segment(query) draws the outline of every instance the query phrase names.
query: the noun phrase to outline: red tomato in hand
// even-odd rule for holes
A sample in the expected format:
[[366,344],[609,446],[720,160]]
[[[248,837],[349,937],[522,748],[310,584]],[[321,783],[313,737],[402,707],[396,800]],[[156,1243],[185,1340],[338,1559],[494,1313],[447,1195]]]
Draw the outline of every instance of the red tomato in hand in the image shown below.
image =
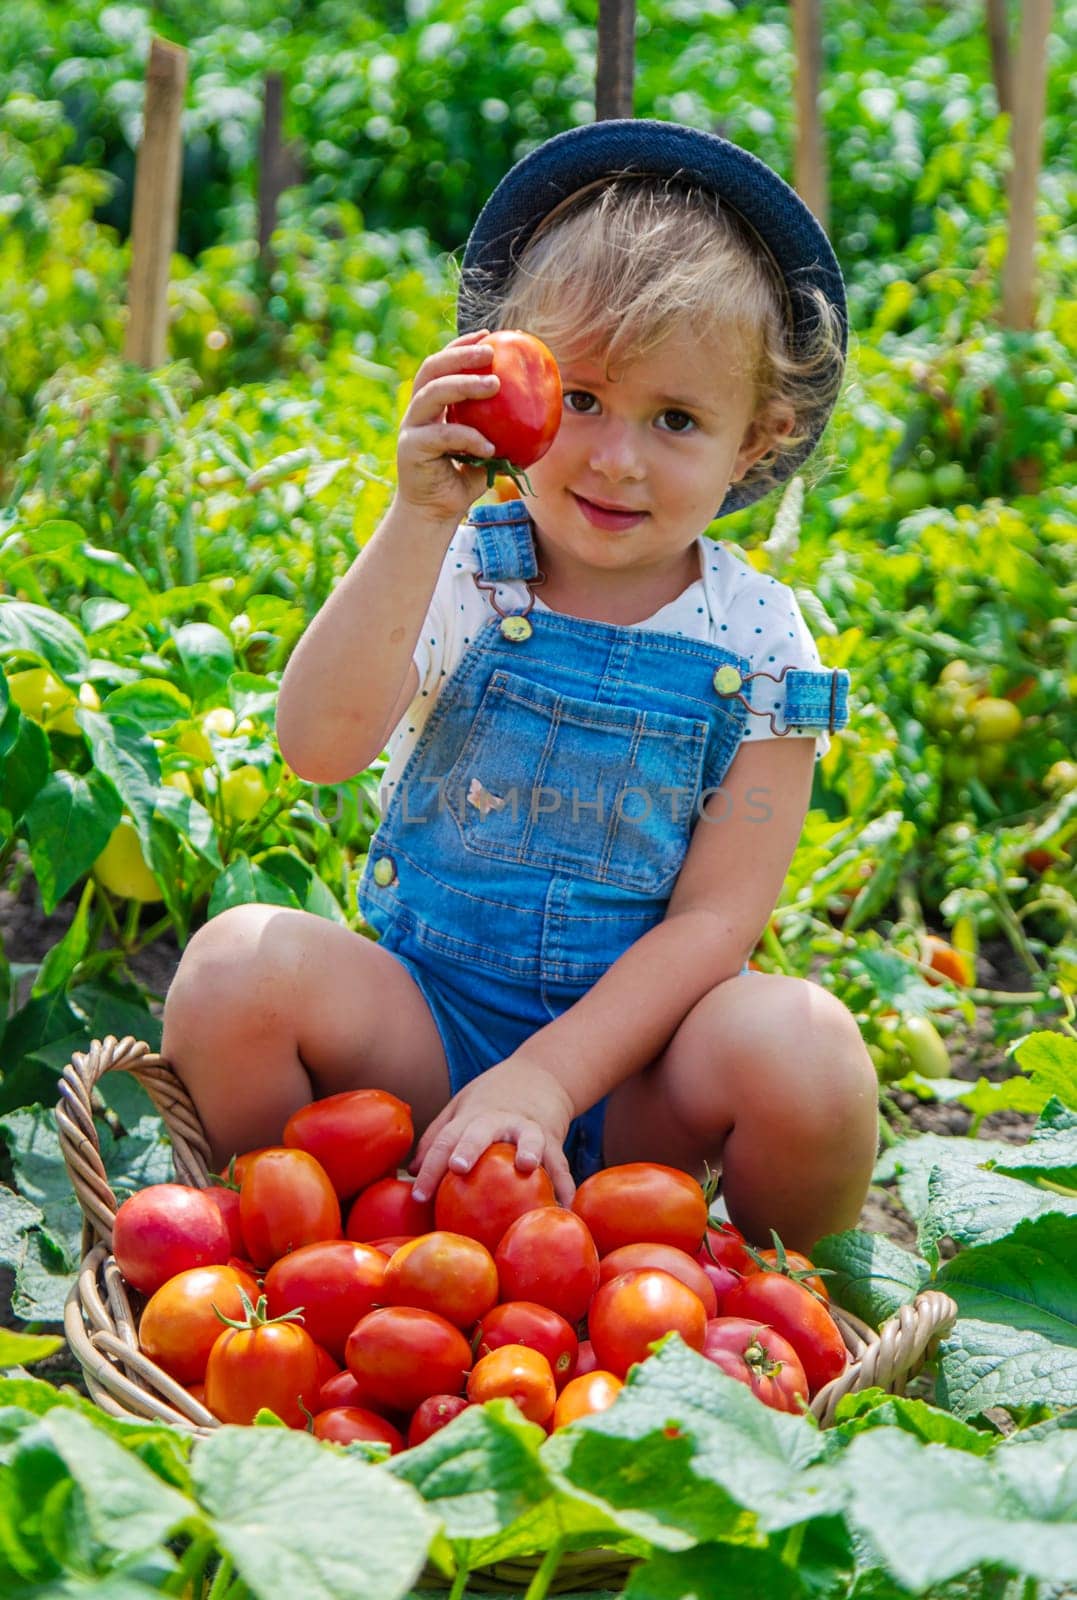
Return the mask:
[[623,1388],[623,1381],[611,1372],[596,1369],[572,1379],[556,1401],[553,1417],[553,1427],[557,1429],[584,1416],[591,1415],[608,1408]]
[[511,1222],[528,1211],[557,1204],[551,1178],[541,1165],[529,1173],[522,1173],[516,1166],[516,1146],[508,1142],[496,1142],[486,1149],[467,1173],[456,1173],[450,1169],[441,1180],[435,1196],[436,1228],[450,1230],[479,1240],[492,1254]]
[[507,330],[490,333],[482,342],[492,346],[494,353],[490,371],[500,379],[500,389],[491,397],[462,401],[447,407],[447,422],[475,428],[494,445],[495,456],[489,463],[491,484],[496,471],[506,471],[509,466],[525,468],[542,459],[552,444],[560,425],[562,410],[562,386],[556,359],[540,339],[521,331]]
[[432,1394],[460,1392],[472,1363],[470,1346],[458,1328],[436,1313],[409,1306],[389,1306],[375,1309],[359,1322],[347,1341],[345,1353],[347,1365],[365,1395],[364,1403],[407,1412],[411,1411]]
[[668,1245],[649,1243],[639,1243],[619,1247],[601,1259],[600,1266],[600,1282],[604,1283],[626,1271],[637,1268],[650,1267],[666,1271],[683,1283],[700,1298],[708,1318],[717,1315],[716,1293],[710,1279],[698,1262],[685,1252]]
[[466,1397],[458,1395],[436,1394],[422,1401],[412,1415],[407,1434],[407,1445],[412,1447],[422,1442],[444,1427],[464,1410],[469,1409],[472,1403]]
[[765,1322],[786,1339],[799,1356],[812,1395],[844,1370],[849,1357],[842,1335],[826,1307],[808,1288],[775,1272],[755,1272],[727,1293],[723,1303],[723,1314]]
[[356,1440],[389,1444],[391,1455],[405,1449],[404,1437],[394,1425],[374,1412],[362,1407],[339,1407],[318,1412],[313,1418],[312,1431],[316,1438],[347,1444]]
[[802,1364],[791,1344],[771,1327],[740,1317],[720,1316],[708,1320],[702,1354],[728,1374],[747,1386],[764,1403],[777,1410],[798,1414],[801,1408],[797,1397],[808,1398],[808,1383]]
[[247,1328],[225,1328],[209,1354],[205,1382],[207,1408],[223,1422],[250,1424],[261,1407],[272,1409],[290,1428],[303,1429],[319,1400],[318,1351],[308,1332],[295,1321],[261,1322],[255,1317]]
[[327,1175],[315,1158],[303,1150],[282,1148],[263,1151],[248,1166],[240,1191],[241,1221],[248,1255],[257,1267],[266,1267],[289,1252],[307,1244],[341,1238],[340,1202]]
[[577,1188],[572,1209],[587,1223],[601,1257],[624,1244],[647,1242],[667,1243],[692,1255],[699,1249],[707,1224],[707,1203],[699,1182],[684,1171],[656,1163],[638,1162],[606,1168],[592,1175]]
[[387,1177],[378,1180],[362,1191],[351,1206],[345,1228],[345,1237],[361,1242],[374,1242],[394,1235],[404,1238],[415,1237],[434,1230],[435,1225],[433,1201],[419,1202],[413,1198],[414,1180],[397,1177]]
[[571,1325],[584,1318],[599,1281],[599,1258],[586,1224],[573,1212],[555,1205],[528,1212],[511,1223],[502,1238],[495,1255],[502,1300],[531,1300],[559,1313]]
[[198,1267],[224,1264],[232,1252],[228,1229],[220,1211],[204,1191],[177,1184],[155,1184],[133,1194],[119,1206],[113,1225],[113,1254],[126,1280],[145,1295],[150,1295],[176,1274]]
[[524,1345],[506,1344],[480,1357],[467,1379],[467,1396],[473,1403],[480,1404],[495,1398],[511,1399],[528,1420],[542,1424],[552,1416],[556,1400],[556,1389],[549,1363],[541,1353]]
[[578,1339],[571,1325],[556,1312],[534,1302],[510,1301],[496,1306],[483,1317],[479,1325],[478,1353],[482,1355],[508,1344],[520,1344],[536,1350],[549,1362],[558,1391],[574,1376],[578,1350]]
[[348,1198],[380,1178],[394,1172],[411,1147],[414,1135],[410,1108],[406,1103],[384,1090],[364,1089],[340,1093],[315,1101],[293,1113],[285,1125],[283,1139],[285,1146],[305,1150],[321,1163],[340,1199]]
[[209,1355],[224,1326],[216,1310],[231,1319],[242,1319],[244,1312],[241,1295],[245,1292],[252,1305],[259,1298],[256,1281],[224,1264],[183,1270],[154,1292],[145,1307],[139,1325],[139,1345],[146,1356],[182,1384],[189,1385],[203,1380]]
[[662,1269],[633,1269],[603,1284],[595,1295],[587,1318],[591,1342],[601,1367],[623,1378],[630,1366],[649,1357],[651,1343],[674,1331],[695,1351],[703,1348],[707,1319],[700,1297]]
[[346,1341],[355,1324],[384,1299],[383,1284],[388,1263],[383,1254],[370,1246],[347,1240],[331,1240],[302,1246],[277,1260],[266,1273],[264,1287],[270,1315],[277,1318],[289,1311],[301,1311],[305,1328],[336,1360],[342,1361]]
[[452,1232],[434,1231],[402,1245],[387,1261],[381,1298],[385,1304],[400,1306],[412,1306],[434,1312],[460,1328],[468,1328],[488,1312],[498,1299],[498,1274],[491,1253],[476,1240]]

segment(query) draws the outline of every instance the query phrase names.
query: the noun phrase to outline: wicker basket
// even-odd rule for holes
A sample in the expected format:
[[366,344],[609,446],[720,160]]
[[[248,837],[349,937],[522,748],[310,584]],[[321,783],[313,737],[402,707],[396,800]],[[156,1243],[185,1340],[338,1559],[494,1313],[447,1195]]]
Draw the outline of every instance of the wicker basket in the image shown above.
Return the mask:
[[[142,1302],[126,1285],[111,1253],[112,1230],[117,1204],[104,1172],[92,1110],[93,1090],[102,1076],[110,1070],[130,1070],[152,1098],[170,1135],[177,1181],[203,1188],[208,1181],[209,1146],[190,1097],[168,1063],[141,1041],[108,1037],[75,1056],[63,1072],[57,1118],[61,1148],[83,1215],[83,1262],[66,1304],[64,1322],[67,1339],[82,1368],[88,1391],[101,1409],[125,1419],[163,1421],[204,1437],[220,1424],[178,1383],[139,1352],[136,1330]],[[875,1385],[898,1395],[923,1363],[930,1343],[950,1330],[958,1308],[943,1292],[928,1288],[887,1321],[878,1333],[850,1312],[832,1308],[851,1357],[845,1371],[816,1394],[809,1407],[822,1426],[831,1424],[838,1401],[845,1395]],[[630,1564],[606,1550],[565,1556],[565,1577],[574,1590],[615,1586],[610,1580],[622,1577]],[[492,1568],[485,1574],[494,1588],[517,1593],[537,1563],[515,1562]]]

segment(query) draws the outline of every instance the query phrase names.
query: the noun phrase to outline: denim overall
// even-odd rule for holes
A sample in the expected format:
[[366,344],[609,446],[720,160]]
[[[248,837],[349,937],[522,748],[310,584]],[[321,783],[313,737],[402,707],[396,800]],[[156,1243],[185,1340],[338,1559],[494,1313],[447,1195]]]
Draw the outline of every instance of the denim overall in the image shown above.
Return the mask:
[[[526,506],[517,501],[472,508],[480,570],[475,581],[490,592],[491,616],[441,690],[374,838],[359,889],[359,906],[387,949],[406,966],[429,1004],[445,1048],[453,1095],[573,1004],[640,937],[662,920],[704,800],[719,789],[738,749],[749,710],[744,692],[751,663],[719,645],[678,635],[530,610],[503,616],[492,595],[498,583],[539,578]],[[836,729],[847,722],[848,673],[790,670],[776,689],[787,724]],[[604,1101],[573,1121],[565,1146],[578,1181],[600,1166]]]

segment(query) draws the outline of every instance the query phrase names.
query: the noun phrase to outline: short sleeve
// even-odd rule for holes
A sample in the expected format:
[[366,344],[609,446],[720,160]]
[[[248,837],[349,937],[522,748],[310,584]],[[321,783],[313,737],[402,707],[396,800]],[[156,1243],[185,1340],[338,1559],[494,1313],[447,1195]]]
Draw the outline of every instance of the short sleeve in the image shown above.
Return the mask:
[[[785,585],[771,579],[741,601],[749,613],[747,636],[742,636],[752,663],[752,671],[778,677],[783,668],[820,671],[822,665],[817,645],[806,623],[793,591]],[[749,716],[744,735],[745,741],[778,737],[778,729],[783,727],[784,686],[764,676],[753,678],[748,695],[753,712],[762,714]],[[830,736],[824,729],[793,725],[783,737],[813,737],[816,741],[816,759],[821,758],[830,747]],[[778,728],[772,724],[770,713],[775,713]]]

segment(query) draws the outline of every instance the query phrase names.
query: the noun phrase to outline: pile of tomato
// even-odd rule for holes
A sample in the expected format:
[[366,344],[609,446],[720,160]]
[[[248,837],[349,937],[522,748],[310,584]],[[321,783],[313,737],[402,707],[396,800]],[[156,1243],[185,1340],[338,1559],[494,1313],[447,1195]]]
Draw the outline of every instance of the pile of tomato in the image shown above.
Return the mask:
[[804,1257],[783,1250],[753,1251],[734,1226],[710,1222],[705,1191],[688,1173],[642,1162],[605,1169],[580,1184],[570,1210],[558,1204],[546,1171],[520,1172],[512,1143],[493,1143],[466,1174],[447,1172],[432,1200],[419,1204],[400,1168],[414,1142],[410,1109],[383,1090],[358,1090],[318,1101],[297,1112],[285,1126],[282,1145],[243,1154],[208,1188],[156,1184],[125,1199],[114,1221],[114,1256],[129,1284],[145,1299],[138,1326],[142,1352],[223,1422],[247,1424],[265,1407],[289,1425],[335,1441],[380,1440],[394,1452],[422,1441],[470,1405],[504,1397],[548,1431],[612,1404],[631,1366],[648,1358],[653,1343],[672,1331],[774,1408],[794,1413],[844,1368],[848,1355],[821,1277]]

